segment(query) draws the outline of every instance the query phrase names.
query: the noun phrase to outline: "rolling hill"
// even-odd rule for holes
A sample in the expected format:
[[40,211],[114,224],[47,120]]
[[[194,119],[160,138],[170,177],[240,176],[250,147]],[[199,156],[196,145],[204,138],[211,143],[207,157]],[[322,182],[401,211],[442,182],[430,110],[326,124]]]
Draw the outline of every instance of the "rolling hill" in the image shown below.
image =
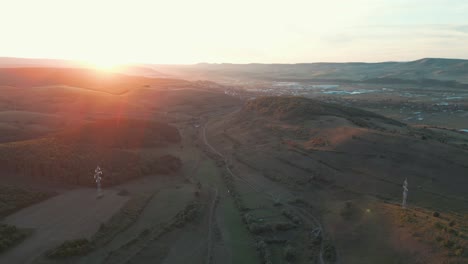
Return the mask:
[[[399,199],[402,181],[406,178],[411,181],[414,188],[412,196],[413,201],[422,205],[439,205],[465,210],[468,197],[463,186],[468,184],[467,174],[468,168],[464,161],[468,156],[468,145],[451,145],[442,140],[443,136],[424,128],[414,128],[397,121],[366,111],[299,97],[266,97],[249,101],[244,105],[243,109],[216,129],[218,137],[230,139],[226,142],[234,142],[237,158],[271,172],[271,176],[292,185],[300,184],[302,188],[316,188],[316,184],[324,184],[351,192],[377,196],[385,200]],[[260,151],[256,145],[262,146]],[[299,171],[293,174],[291,170]],[[248,160],[243,158],[249,156]]]
[[179,84],[184,81],[171,79],[157,79],[138,76],[133,76],[116,73],[99,71],[95,70],[76,68],[0,68],[0,86],[25,87],[32,87],[56,85],[65,85],[73,87],[78,87],[86,89],[114,94],[123,94],[133,89],[143,87],[148,87],[152,85],[164,85]]
[[116,184],[134,178],[153,173],[161,173],[166,174],[177,171],[181,167],[180,159],[170,155],[164,155],[149,158],[140,154],[141,150],[147,148],[160,148],[180,142],[180,135],[176,128],[164,123],[153,122],[146,120],[118,119],[113,120],[103,120],[82,124],[75,128],[66,129],[50,136],[30,140],[11,142],[0,144],[0,163],[4,171],[43,181],[52,181],[84,185],[93,185],[90,174],[98,164],[105,168],[108,179],[106,185]]
[[[260,197],[271,197],[278,207],[283,209],[300,204],[319,217],[325,231],[323,238],[332,240],[341,263],[394,263],[395,259],[404,259],[409,263],[452,263],[465,263],[463,249],[468,241],[465,235],[460,236],[457,230],[465,230],[468,196],[466,192],[468,169],[465,161],[468,157],[468,136],[463,136],[464,145],[447,143],[442,133],[435,133],[423,127],[417,128],[366,111],[299,97],[261,97],[249,101],[239,110],[210,123],[206,131],[206,136],[219,153],[223,155],[232,174],[246,185],[242,199],[248,206],[246,215],[259,214],[262,222],[273,222],[268,214],[261,214],[266,208],[258,206]],[[408,209],[401,210],[402,185],[406,178],[409,184]],[[301,253],[314,248],[294,238]],[[268,246],[273,251],[280,235],[277,231]],[[457,221],[457,227],[449,228],[449,221]],[[289,198],[283,188],[294,194],[294,198]],[[440,211],[444,218],[437,217]]]

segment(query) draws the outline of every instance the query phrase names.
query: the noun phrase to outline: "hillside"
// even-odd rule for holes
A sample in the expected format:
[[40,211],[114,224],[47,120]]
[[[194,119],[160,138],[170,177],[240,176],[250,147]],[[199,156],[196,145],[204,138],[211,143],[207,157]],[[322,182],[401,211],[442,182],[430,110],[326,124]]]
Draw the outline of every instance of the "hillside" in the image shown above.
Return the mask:
[[[37,139],[0,144],[0,163],[4,172],[14,173],[35,179],[83,185],[92,185],[92,172],[97,165],[103,166],[106,174],[106,185],[116,184],[134,178],[155,173],[167,174],[177,171],[181,166],[180,159],[170,155],[165,155],[146,157],[140,153],[142,148],[162,148],[171,144],[176,144],[181,140],[177,129],[166,124],[140,120],[121,119],[123,120],[103,120],[83,125],[78,128],[70,128],[53,136]],[[139,151],[131,151],[137,147]]]
[[[359,126],[369,126],[370,124],[369,120],[372,119],[380,120],[382,122],[399,126],[405,126],[404,124],[371,112],[355,108],[338,105],[317,100],[300,97],[261,97],[254,100],[251,100],[246,103],[243,110],[247,112],[251,112],[273,117],[280,120],[294,121],[299,123],[322,116],[333,116],[347,119]],[[250,113],[244,113],[248,115]]]
[[[314,188],[315,183],[308,178],[314,174],[314,179],[338,188],[344,188],[348,191],[376,195],[383,199],[399,198],[400,186],[406,176],[411,180],[413,186],[419,186],[412,194],[413,201],[423,204],[438,204],[461,209],[468,198],[462,185],[468,184],[468,180],[465,176],[468,172],[468,168],[464,162],[468,155],[467,145],[450,145],[444,136],[424,128],[414,128],[393,120],[362,110],[295,97],[267,97],[248,101],[240,112],[236,113],[217,129],[220,138],[229,139],[225,144],[232,142],[235,147],[237,159],[255,166],[265,166],[264,170],[270,171],[273,175],[291,184],[295,182]],[[303,171],[299,173],[291,173],[291,169]]]
[[[324,238],[335,247],[341,263],[393,263],[395,259],[405,260],[409,263],[428,263],[437,264],[444,260],[448,263],[464,263],[462,258],[467,239],[457,231],[459,226],[466,226],[468,196],[466,192],[468,169],[465,162],[468,158],[468,135],[457,134],[458,140],[463,140],[466,145],[452,144],[445,134],[421,127],[414,127],[359,109],[297,97],[261,97],[247,102],[241,110],[232,113],[209,124],[206,133],[211,145],[224,156],[233,175],[245,184],[238,183],[242,199],[247,206],[248,216],[257,215],[257,223],[275,224],[268,216],[280,211],[275,205],[269,209],[259,206],[261,199],[269,198],[277,203],[284,203],[283,212],[290,205],[301,205],[319,218],[325,230]],[[306,256],[312,248],[309,236],[293,240],[300,256]],[[409,184],[408,212],[401,209],[402,185],[406,178]],[[268,237],[270,242],[267,247],[274,251],[277,247],[276,241],[280,238],[289,239],[287,234],[277,231]],[[460,216],[455,228],[445,227],[446,223]],[[430,219],[433,211],[439,212],[445,217]],[[267,217],[264,210],[271,210]]]
[[176,143],[180,142],[181,137],[177,129],[174,127],[165,123],[146,120],[128,119],[124,118],[122,119],[107,119],[89,123],[85,123],[78,126],[68,128],[66,131],[57,133],[54,137],[58,140],[67,144],[85,144],[102,147],[137,148],[144,148]]

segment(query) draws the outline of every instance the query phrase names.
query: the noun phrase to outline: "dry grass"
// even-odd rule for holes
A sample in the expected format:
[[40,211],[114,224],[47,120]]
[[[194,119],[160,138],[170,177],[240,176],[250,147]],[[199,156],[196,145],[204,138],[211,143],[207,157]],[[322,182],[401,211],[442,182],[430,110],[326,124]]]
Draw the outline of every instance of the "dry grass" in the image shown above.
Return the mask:
[[44,200],[50,197],[55,194],[48,192],[43,192],[12,186],[0,186],[0,217],[3,217],[16,211],[20,209],[39,202]]
[[459,214],[451,212],[437,212],[437,214],[432,211],[423,208],[403,209],[395,205],[386,204],[382,207],[391,218],[393,223],[399,227],[400,232],[406,232],[411,236],[413,240],[425,245],[434,250],[436,254],[450,263],[461,263],[468,260],[468,215]]

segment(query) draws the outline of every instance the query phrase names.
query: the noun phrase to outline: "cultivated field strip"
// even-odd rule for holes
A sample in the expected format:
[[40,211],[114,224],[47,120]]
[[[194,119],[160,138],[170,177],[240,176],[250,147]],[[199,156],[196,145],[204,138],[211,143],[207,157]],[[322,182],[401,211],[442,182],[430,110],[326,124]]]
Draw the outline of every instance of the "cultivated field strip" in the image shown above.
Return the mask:
[[[222,158],[226,169],[231,176],[240,180],[255,191],[264,195],[271,201],[274,203],[277,201],[277,198],[272,194],[264,190],[255,183],[243,177],[232,172],[233,171],[229,168],[229,164],[227,158],[212,146],[208,141],[206,135],[206,127],[207,123],[205,123],[202,128],[202,134],[204,142],[208,148],[212,150],[215,154]],[[296,206],[290,205],[285,203],[284,205],[297,212],[304,217],[309,221],[315,224],[317,229],[318,229],[320,234],[323,234],[323,230],[321,225],[319,221],[311,214],[302,208]],[[322,238],[320,246],[320,250],[318,259],[320,264],[325,264],[323,257],[323,253],[324,243]]]

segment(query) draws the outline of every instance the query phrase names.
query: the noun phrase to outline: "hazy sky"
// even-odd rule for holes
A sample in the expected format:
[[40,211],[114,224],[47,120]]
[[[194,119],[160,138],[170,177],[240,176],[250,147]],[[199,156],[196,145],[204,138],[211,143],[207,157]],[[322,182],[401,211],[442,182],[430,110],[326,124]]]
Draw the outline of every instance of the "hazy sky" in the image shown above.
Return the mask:
[[367,61],[410,60],[428,57],[468,58],[468,0],[228,0],[150,0],[146,1],[140,0],[0,0],[0,56],[59,58],[89,60],[104,64],[122,62],[183,63],[212,62],[230,62],[234,63],[269,62],[287,63],[325,61]]

